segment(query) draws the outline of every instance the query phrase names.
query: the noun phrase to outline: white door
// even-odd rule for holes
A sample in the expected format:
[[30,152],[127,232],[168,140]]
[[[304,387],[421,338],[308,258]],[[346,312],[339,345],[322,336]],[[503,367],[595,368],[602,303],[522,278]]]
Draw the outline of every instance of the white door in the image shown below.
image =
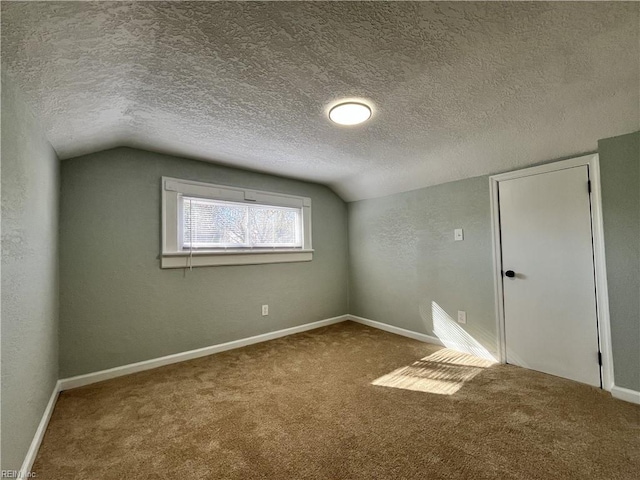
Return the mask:
[[576,167],[499,182],[499,204],[502,258],[506,353],[508,363],[601,387],[594,271],[588,165]]

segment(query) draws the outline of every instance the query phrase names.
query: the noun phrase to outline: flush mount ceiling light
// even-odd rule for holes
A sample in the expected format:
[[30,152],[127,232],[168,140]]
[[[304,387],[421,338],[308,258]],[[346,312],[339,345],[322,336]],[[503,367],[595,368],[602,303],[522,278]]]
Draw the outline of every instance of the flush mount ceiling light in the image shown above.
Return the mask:
[[329,118],[334,122],[341,125],[356,125],[367,121],[371,116],[372,112],[369,106],[360,102],[343,102],[333,107],[329,112]]

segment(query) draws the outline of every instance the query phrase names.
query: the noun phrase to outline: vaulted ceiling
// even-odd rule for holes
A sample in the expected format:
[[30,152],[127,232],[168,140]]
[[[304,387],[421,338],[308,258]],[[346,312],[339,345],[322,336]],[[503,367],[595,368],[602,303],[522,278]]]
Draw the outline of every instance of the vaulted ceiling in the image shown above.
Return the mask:
[[[598,139],[639,129],[640,3],[367,2],[2,2],[2,60],[3,66],[41,120],[50,141],[62,159],[117,146],[132,146],[328,184],[346,200],[357,200],[515,168],[596,149]],[[375,107],[371,121],[356,127],[338,127],[327,120],[327,105],[344,97],[366,98]]]

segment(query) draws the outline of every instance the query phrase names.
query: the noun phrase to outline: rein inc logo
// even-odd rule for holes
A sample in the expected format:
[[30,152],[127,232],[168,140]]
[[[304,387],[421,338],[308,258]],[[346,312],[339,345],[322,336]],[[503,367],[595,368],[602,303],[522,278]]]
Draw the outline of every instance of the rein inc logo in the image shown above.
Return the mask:
[[34,478],[38,477],[37,476],[36,472],[28,471],[24,472],[19,470],[2,470],[0,474],[0,478],[24,479]]

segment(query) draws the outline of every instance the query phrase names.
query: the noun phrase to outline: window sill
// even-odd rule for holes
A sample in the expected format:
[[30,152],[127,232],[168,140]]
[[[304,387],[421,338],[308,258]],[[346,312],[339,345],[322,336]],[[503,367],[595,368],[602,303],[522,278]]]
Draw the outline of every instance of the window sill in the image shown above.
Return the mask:
[[161,255],[161,268],[165,269],[213,266],[252,265],[276,263],[307,262],[312,260],[314,250],[297,250],[240,251],[230,251],[230,250],[218,252],[193,252],[192,256],[189,252],[172,253]]

